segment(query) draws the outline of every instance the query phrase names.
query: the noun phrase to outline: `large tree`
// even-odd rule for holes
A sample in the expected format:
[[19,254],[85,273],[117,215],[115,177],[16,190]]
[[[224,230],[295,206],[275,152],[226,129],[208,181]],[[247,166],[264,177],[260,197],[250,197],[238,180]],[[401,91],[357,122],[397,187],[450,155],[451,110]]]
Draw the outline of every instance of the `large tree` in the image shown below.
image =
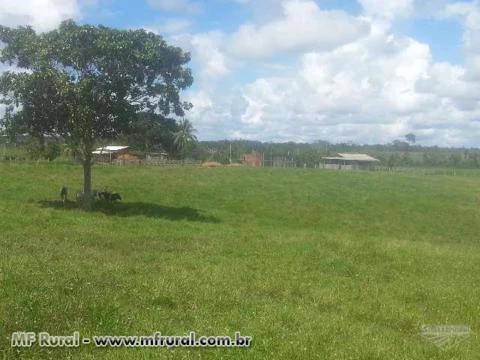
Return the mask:
[[186,110],[191,109],[191,103],[181,102],[179,92],[192,85],[193,79],[190,69],[185,66],[190,60],[190,55],[177,47],[170,46],[158,35],[142,30],[118,30],[102,26],[78,25],[71,20],[63,22],[55,31],[38,34],[30,27],[11,28],[0,26],[0,40],[4,45],[0,55],[0,61],[16,67],[15,71],[4,72],[0,77],[0,88],[1,100],[9,109],[13,108],[19,122],[26,126],[31,134],[41,139],[44,135],[51,134],[63,137],[72,147],[76,148],[82,162],[84,173],[84,191],[87,206],[90,202],[91,184],[92,152],[98,139],[113,138],[125,131],[131,126],[139,112],[149,112],[164,115],[184,116]]

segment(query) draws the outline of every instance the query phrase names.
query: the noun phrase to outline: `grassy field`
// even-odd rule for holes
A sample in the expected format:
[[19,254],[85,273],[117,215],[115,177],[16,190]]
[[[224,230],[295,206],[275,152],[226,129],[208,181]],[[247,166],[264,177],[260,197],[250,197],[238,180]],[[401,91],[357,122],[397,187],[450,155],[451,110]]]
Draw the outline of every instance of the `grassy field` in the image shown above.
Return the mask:
[[[114,205],[99,204],[89,213],[58,202],[59,187],[66,182],[71,189],[80,189],[81,171],[79,165],[0,163],[0,359],[62,359],[436,359],[477,359],[480,355],[480,172],[475,176],[452,176],[307,170],[228,168],[204,169],[200,168],[96,167],[93,171],[95,188],[119,191],[125,199]],[[245,349],[96,348],[92,345],[71,349],[39,348],[20,349],[10,348],[10,334],[15,331],[45,331],[57,335],[68,335],[78,330],[82,336],[105,335],[149,335],[156,331],[175,336],[194,331],[203,335],[232,335],[237,331],[253,337],[253,347]],[[457,346],[443,351],[419,335],[422,325],[469,325],[473,332],[468,340]]]

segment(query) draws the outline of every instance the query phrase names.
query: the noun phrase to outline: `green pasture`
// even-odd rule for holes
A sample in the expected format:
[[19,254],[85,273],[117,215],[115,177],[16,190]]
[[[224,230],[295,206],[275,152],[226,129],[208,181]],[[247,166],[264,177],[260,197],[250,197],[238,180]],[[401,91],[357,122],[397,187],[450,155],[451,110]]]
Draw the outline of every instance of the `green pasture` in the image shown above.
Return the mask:
[[[469,177],[419,173],[341,172],[310,169],[187,168],[94,166],[93,181],[95,189],[120,192],[124,200],[115,204],[98,203],[88,212],[77,209],[73,201],[63,204],[59,201],[60,186],[68,184],[71,200],[81,188],[82,171],[79,164],[4,162],[0,166],[0,359],[58,359],[446,359],[478,359],[480,349],[480,172],[469,171]],[[37,345],[23,349],[10,347],[11,334],[17,331],[48,332],[54,335],[69,335],[78,330],[82,336],[105,335],[148,335],[158,331],[168,335],[182,335],[194,331],[201,335],[232,335],[237,331],[254,338],[251,348],[196,349],[192,348],[96,348],[90,344],[73,349],[42,348]],[[472,328],[470,337],[456,346],[440,348],[420,334],[423,325],[463,325]]]

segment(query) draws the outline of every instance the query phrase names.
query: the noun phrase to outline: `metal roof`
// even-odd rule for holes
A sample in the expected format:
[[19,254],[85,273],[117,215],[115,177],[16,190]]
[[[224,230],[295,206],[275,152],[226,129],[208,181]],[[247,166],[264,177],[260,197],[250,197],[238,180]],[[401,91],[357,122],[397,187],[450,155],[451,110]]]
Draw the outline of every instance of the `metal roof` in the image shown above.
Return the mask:
[[377,159],[370,156],[366,154],[343,153],[338,153],[338,157],[322,157],[322,159],[329,160],[340,160],[355,161],[376,162],[381,161]]
[[129,148],[129,146],[106,146],[105,147],[97,148],[94,152],[93,150],[92,154],[110,154],[118,152]]

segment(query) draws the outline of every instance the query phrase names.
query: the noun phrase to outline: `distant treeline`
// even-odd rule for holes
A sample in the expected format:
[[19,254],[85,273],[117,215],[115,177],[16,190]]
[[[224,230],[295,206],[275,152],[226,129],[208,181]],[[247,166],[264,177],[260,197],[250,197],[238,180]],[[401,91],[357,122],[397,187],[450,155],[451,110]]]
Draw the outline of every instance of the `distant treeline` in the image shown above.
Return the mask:
[[[131,151],[139,154],[158,151],[163,151],[168,153],[170,159],[179,159],[184,157],[192,160],[213,161],[225,164],[242,162],[244,155],[254,152],[262,154],[266,166],[281,163],[286,163],[290,166],[303,167],[318,167],[324,156],[334,156],[338,153],[365,153],[381,160],[380,166],[392,168],[397,167],[442,167],[465,168],[480,168],[480,149],[474,148],[451,148],[435,146],[425,146],[398,140],[388,144],[368,145],[360,145],[349,143],[332,144],[327,141],[318,141],[311,143],[298,143],[292,142],[280,143],[240,140],[202,141],[191,143],[186,146],[184,154],[179,154],[173,143],[173,135],[178,126],[176,122],[168,120],[152,124],[147,118],[137,124],[137,131],[121,136],[114,141],[106,139],[101,145],[127,145],[131,147]],[[2,136],[0,140],[0,159],[11,160],[37,159],[41,158],[52,160],[58,157],[65,158],[72,155],[67,146],[59,139],[49,138],[41,145],[38,140],[27,137],[17,137],[14,144],[8,137]]]
[[381,160],[381,165],[387,167],[451,167],[480,168],[480,149],[470,148],[444,148],[436,146],[428,147],[397,140],[390,144],[368,145],[360,145],[348,143],[333,144],[326,141],[317,141],[313,143],[297,143],[293,142],[281,143],[268,143],[244,140],[224,141],[200,141],[190,151],[188,155],[195,159],[207,161],[216,161],[221,163],[240,162],[244,154],[255,152],[263,154],[266,163],[273,163],[272,159],[282,157],[294,162],[297,167],[317,167],[324,156],[334,156],[338,153],[365,153]]

